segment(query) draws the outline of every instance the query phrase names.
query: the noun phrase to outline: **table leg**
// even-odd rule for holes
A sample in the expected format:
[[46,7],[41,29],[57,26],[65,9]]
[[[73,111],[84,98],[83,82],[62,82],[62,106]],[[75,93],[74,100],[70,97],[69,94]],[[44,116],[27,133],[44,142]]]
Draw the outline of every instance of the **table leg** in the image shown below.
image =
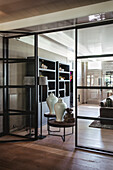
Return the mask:
[[47,132],[48,130],[48,124],[49,118],[47,118]]
[[49,118],[47,118],[47,123],[48,135],[50,134],[50,128],[48,122],[49,122]]
[[63,142],[65,142],[65,128],[64,126],[64,131]]
[[72,135],[73,133],[73,126],[72,128]]

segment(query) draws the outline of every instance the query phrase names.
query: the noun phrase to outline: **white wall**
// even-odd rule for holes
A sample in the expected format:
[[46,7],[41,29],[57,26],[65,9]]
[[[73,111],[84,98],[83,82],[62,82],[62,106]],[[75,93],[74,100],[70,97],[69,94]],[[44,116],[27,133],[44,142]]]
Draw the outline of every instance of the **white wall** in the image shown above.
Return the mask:
[[61,62],[66,63],[67,63],[67,58],[62,56],[55,53],[50,52],[46,50],[44,50],[40,48],[39,47],[38,52],[39,57],[42,57],[43,58],[52,60]]

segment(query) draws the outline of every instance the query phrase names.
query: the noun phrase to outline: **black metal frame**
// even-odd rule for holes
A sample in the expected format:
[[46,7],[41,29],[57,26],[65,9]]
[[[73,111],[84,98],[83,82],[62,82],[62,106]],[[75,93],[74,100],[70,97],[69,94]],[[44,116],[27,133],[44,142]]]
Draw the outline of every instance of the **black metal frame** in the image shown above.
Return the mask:
[[[38,127],[37,123],[38,121],[38,109],[37,111],[38,105],[37,105],[38,101],[38,97],[37,82],[37,67],[38,69],[37,62],[38,64],[37,55],[37,48],[38,50],[37,43],[37,35],[35,35],[34,40],[34,59],[24,59],[10,58],[8,57],[9,49],[9,39],[16,36],[3,37],[3,58],[0,58],[0,61],[3,61],[3,84],[0,88],[3,88],[3,114],[0,114],[0,116],[3,116],[3,133],[0,134],[0,136],[9,135],[13,136],[17,136],[23,138],[23,140],[5,140],[0,141],[0,143],[8,142],[12,142],[33,140],[37,139]],[[28,61],[34,61],[35,63],[35,85],[28,86],[26,85],[9,85],[8,80],[9,79],[8,66],[11,63],[20,63],[25,62]],[[9,99],[8,94],[9,88],[35,88],[35,94],[37,94],[35,98],[35,106],[37,106],[35,111],[36,112],[29,110],[30,111],[21,110],[9,109]],[[24,136],[13,134],[12,135],[9,131],[9,120],[10,116],[17,115],[32,115],[30,114],[35,114],[36,121],[35,124],[35,138],[31,138],[31,134],[30,136]],[[0,33],[12,33],[10,34],[14,33],[18,34],[18,37],[23,36],[28,36],[32,34],[33,35],[35,34],[31,33],[21,32],[5,31],[0,31]]]
[[[82,146],[78,145],[77,140],[78,136],[77,127],[78,125],[77,120],[79,119],[83,119],[102,120],[110,120],[103,118],[99,119],[101,118],[89,117],[77,116],[77,89],[84,89],[82,88],[91,89],[111,89],[111,87],[95,87],[77,86],[77,60],[80,59],[85,58],[83,59],[98,57],[110,57],[113,55],[111,54],[102,55],[96,56],[77,56],[77,48],[78,30],[81,29],[90,27],[101,26],[106,25],[113,24],[113,20],[109,20],[105,21],[102,21],[91,23],[77,24],[79,25],[55,29],[44,31],[37,32],[33,33],[29,32],[22,32],[4,31],[0,31],[0,33],[15,33],[20,35],[10,36],[6,38],[16,38],[24,36],[34,35],[35,37],[35,47],[34,45],[35,51],[35,91],[37,95],[35,97],[35,104],[36,108],[35,113],[36,118],[35,127],[35,139],[37,139],[38,133],[38,105],[39,101],[38,96],[38,89],[37,85],[38,81],[37,79],[38,75],[38,56],[37,58],[38,52],[38,35],[45,34],[43,33],[48,33],[60,31],[64,31],[68,30],[75,29],[75,78],[76,76],[75,83],[76,86],[75,91],[75,115],[76,119],[75,138],[75,148],[83,149],[85,150],[89,150],[97,152],[102,153],[113,155],[113,152],[99,149]],[[8,87],[5,81],[6,79],[7,81],[6,74],[8,74],[6,67],[7,66],[10,59],[8,61],[5,57],[7,50],[7,46],[3,43],[4,44],[3,49],[3,54],[4,58],[0,60],[3,60],[4,64],[3,65],[4,83],[2,87],[1,85],[0,88],[3,88],[4,93],[3,94],[4,111],[6,112],[8,104],[8,100],[7,96],[8,92]],[[5,40],[6,39],[4,37],[3,40]],[[19,59],[18,61],[20,62]]]
[[[75,142],[75,146],[76,148],[85,150],[97,152],[105,154],[113,155],[113,151],[109,151],[101,149],[89,147],[81,146],[83,145],[78,145],[77,141],[78,139],[78,122],[77,122],[79,119],[92,120],[104,120],[111,121],[109,120],[113,121],[113,119],[111,118],[101,118],[82,116],[78,116],[77,111],[77,89],[101,89],[99,90],[106,89],[113,89],[113,87],[97,86],[90,87],[88,86],[77,86],[77,77],[76,79],[76,128],[75,139],[76,137]],[[98,55],[86,56],[77,56],[77,48],[78,42],[77,44],[78,40],[77,42],[78,38],[77,40],[78,32],[79,28],[80,29],[92,27],[101,26],[106,25],[113,24],[113,20],[110,20],[108,21],[103,22],[91,23],[78,25],[76,28],[76,35],[75,39],[76,43],[76,47],[75,50],[76,48],[75,56],[76,64],[76,68],[75,73],[76,71],[76,78],[77,76],[77,61],[80,59],[95,58],[113,57],[113,54]]]
[[36,105],[35,110],[36,108],[35,113],[35,139],[37,139],[38,135],[38,111],[39,107],[38,106],[39,100],[38,93],[39,95],[38,84],[38,78],[39,72],[38,68],[39,64],[38,51],[38,36],[36,33],[34,40],[35,38],[35,44],[34,49],[35,47],[34,51],[35,49],[35,107]]
[[[3,116],[3,133],[5,134],[9,134],[9,123],[8,108],[9,104],[8,95],[8,45],[9,43],[7,38],[3,38],[3,113],[4,111]],[[4,61],[5,59],[5,63]]]

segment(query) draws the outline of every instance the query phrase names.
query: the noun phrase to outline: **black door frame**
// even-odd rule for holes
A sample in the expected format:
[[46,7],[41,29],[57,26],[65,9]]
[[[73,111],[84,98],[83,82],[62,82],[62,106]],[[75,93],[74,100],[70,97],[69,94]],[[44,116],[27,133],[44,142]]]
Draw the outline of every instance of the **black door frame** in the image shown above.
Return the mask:
[[[1,61],[3,61],[3,86],[0,86],[3,90],[3,112],[0,116],[3,116],[3,133],[0,134],[0,136],[10,135],[13,136],[20,137],[23,139],[11,140],[4,140],[0,141],[0,143],[9,142],[27,141],[32,140],[36,140],[37,138],[38,129],[36,128],[37,124],[35,121],[35,137],[33,138],[27,136],[23,136],[14,134],[11,134],[9,130],[9,122],[10,116],[17,115],[26,115],[35,114],[35,118],[38,114],[37,115],[38,109],[38,105],[34,114],[33,112],[29,113],[24,111],[16,110],[9,109],[9,88],[29,88],[28,86],[24,85],[21,86],[17,85],[9,85],[9,72],[8,67],[9,69],[9,64],[12,63],[26,62],[26,59],[24,62],[24,59],[9,58],[9,41],[10,39],[15,37],[15,36],[7,36],[9,37],[4,36],[3,38],[2,36],[3,42],[2,41],[3,49],[3,58],[0,58]],[[16,38],[26,36],[34,35],[34,54],[35,72],[35,85],[33,86],[31,86],[31,88],[35,88],[35,94],[38,93],[37,88],[37,61],[38,63],[37,56],[37,35],[32,34],[28,32],[27,33],[23,32],[7,31],[0,31],[2,33],[15,34],[16,32],[16,34]],[[38,102],[38,95],[36,95],[35,98],[35,107]],[[36,120],[38,121],[39,120],[35,119]]]
[[[15,35],[7,37],[8,38],[16,38],[21,36],[25,36],[34,35],[35,37],[35,59],[36,63],[35,68],[35,83],[37,83],[38,79],[37,81],[38,61],[38,56],[37,58],[38,50],[38,35],[40,35],[46,33],[51,33],[60,31],[64,31],[68,30],[75,29],[75,77],[76,75],[75,83],[76,87],[75,88],[75,112],[76,121],[75,136],[75,148],[83,149],[87,150],[94,151],[107,154],[113,155],[113,153],[112,151],[108,151],[94,148],[87,147],[78,145],[77,141],[78,139],[78,125],[77,121],[80,119],[101,120],[112,120],[113,122],[113,119],[101,118],[90,117],[78,116],[77,113],[77,89],[96,89],[111,89],[111,86],[110,88],[106,87],[95,87],[77,86],[77,60],[81,58],[81,59],[84,58],[101,57],[103,57],[103,55],[101,56],[91,56],[83,57],[85,56],[78,57],[77,54],[77,48],[78,34],[78,30],[81,29],[90,27],[94,27],[104,25],[102,26],[106,25],[113,24],[113,20],[105,20],[107,21],[92,22],[90,23],[80,24],[68,27],[48,30],[46,31],[41,31],[33,33],[29,32],[28,33],[22,32],[17,33],[20,35],[13,36]],[[36,106],[35,115],[37,118],[37,119],[35,123],[37,124],[35,130],[35,139],[37,139],[37,133],[38,133],[36,128],[38,127],[38,104],[37,106],[38,100],[38,96],[36,96],[35,101],[36,102],[35,104]],[[14,33],[16,32],[4,31],[0,31],[2,33]],[[35,85],[35,89],[38,95],[38,88],[36,84]],[[107,54],[109,55],[105,55],[105,57],[112,56],[113,56],[112,54]],[[6,88],[5,84],[4,83],[3,88]],[[5,101],[4,101],[5,103],[7,102]]]
[[[78,109],[77,102],[77,90],[80,89],[101,89],[99,90],[106,89],[113,89],[113,87],[93,86],[95,87],[91,86],[93,87],[85,86],[78,86],[77,83],[77,77],[76,79],[76,107],[76,123],[75,140],[75,148],[83,149],[85,150],[97,152],[105,154],[113,155],[113,151],[106,150],[94,148],[92,147],[86,147],[78,144],[78,120],[82,119],[83,120],[104,120],[111,121],[109,120],[113,121],[113,118],[102,118],[92,117],[82,116],[78,116],[77,111],[78,111],[77,107]],[[76,43],[75,42],[76,46],[75,60],[76,62],[76,68],[75,73],[76,71],[76,78],[77,76],[77,61],[80,59],[95,58],[112,57],[113,57],[113,54],[99,55],[83,56],[79,56],[77,55],[78,51],[78,30],[88,28],[101,26],[113,24],[113,20],[107,20],[109,21],[104,21],[100,22],[92,23],[83,24],[76,26],[76,35],[75,39]]]

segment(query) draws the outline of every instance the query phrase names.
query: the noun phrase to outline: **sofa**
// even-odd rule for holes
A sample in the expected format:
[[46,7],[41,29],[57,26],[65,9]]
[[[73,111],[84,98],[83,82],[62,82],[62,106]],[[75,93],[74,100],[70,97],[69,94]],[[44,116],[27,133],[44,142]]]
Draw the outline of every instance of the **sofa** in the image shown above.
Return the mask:
[[[100,107],[101,105],[100,110],[100,117],[105,118],[113,118],[113,95],[111,96],[110,96],[100,102]],[[101,120],[101,123],[104,124],[113,124],[113,121]]]

